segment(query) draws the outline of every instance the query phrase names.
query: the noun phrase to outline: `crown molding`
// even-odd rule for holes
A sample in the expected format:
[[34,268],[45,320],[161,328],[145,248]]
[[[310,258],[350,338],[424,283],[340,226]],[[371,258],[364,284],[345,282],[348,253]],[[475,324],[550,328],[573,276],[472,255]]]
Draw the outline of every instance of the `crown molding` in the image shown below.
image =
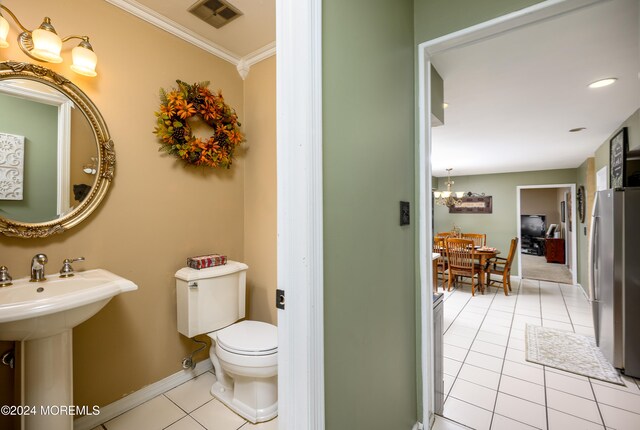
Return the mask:
[[237,65],[237,70],[244,81],[249,72],[251,66],[276,54],[276,42],[274,41],[255,51],[245,56],[240,59]]
[[185,41],[235,65],[239,63],[241,59],[238,55],[206,39],[183,26],[171,20],[134,0],[105,0],[109,3],[165,31],[178,37]]
[[276,54],[276,42],[274,41],[255,51],[242,57],[220,46],[197,34],[185,27],[147,7],[134,0],[105,0],[109,3],[169,33],[174,35],[187,42],[195,46],[236,66],[238,72],[244,81],[249,72],[251,66]]

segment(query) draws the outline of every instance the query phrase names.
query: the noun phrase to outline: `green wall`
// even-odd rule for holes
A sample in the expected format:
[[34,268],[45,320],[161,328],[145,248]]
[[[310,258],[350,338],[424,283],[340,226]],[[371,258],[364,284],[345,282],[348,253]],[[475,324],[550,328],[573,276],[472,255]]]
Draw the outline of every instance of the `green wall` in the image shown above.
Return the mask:
[[[517,186],[532,185],[565,184],[576,184],[576,169],[563,169],[539,171],[451,177],[455,184],[452,189],[468,192],[483,193],[488,196],[492,196],[493,208],[493,214],[448,214],[448,208],[439,205],[435,206],[435,232],[449,231],[455,224],[464,232],[486,233],[487,237],[487,245],[498,248],[506,255],[509,248],[510,240],[517,235]],[[512,275],[517,275],[518,256],[517,255],[513,263]]]
[[[410,430],[417,420],[415,273],[415,231],[416,223],[414,193],[414,54],[412,20],[413,4],[410,0],[393,1],[393,13],[389,13],[389,3],[378,0],[324,0],[323,5],[323,96],[324,224],[325,390],[326,426],[327,430],[381,429]],[[399,227],[399,204],[401,200],[411,201],[411,226]]]
[[25,136],[23,200],[0,200],[0,214],[11,219],[26,222],[41,222],[57,218],[57,124],[58,116],[57,107],[3,94],[0,94],[0,132]]
[[[587,234],[585,234],[585,229],[590,219],[591,214],[588,209],[585,218],[585,224],[577,220],[578,228],[576,236],[577,236],[577,250],[578,266],[577,281],[588,294],[588,282],[589,276],[588,271],[588,243],[589,239]],[[590,189],[588,182],[587,171],[590,159],[587,159],[577,170],[576,179],[577,185],[576,190],[579,185],[584,186],[586,191]]]
[[530,6],[542,1],[539,0],[420,0],[414,0],[414,12],[415,42],[418,44],[495,18]]

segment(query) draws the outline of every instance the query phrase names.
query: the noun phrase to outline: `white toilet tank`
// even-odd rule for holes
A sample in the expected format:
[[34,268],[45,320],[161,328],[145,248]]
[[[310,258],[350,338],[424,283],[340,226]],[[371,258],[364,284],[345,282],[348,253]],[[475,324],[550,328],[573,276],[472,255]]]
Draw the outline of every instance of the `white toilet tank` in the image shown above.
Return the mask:
[[177,326],[180,333],[190,338],[200,334],[212,332],[232,324],[245,317],[246,277],[247,264],[228,260],[227,264],[199,270],[186,267],[179,270],[175,273],[177,297]]

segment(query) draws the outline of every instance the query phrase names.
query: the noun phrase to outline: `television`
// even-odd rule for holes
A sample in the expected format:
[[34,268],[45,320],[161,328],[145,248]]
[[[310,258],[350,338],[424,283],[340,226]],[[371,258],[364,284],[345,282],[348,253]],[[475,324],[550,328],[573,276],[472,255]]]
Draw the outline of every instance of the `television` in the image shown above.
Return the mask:
[[539,237],[544,237],[546,230],[545,215],[521,215],[521,232],[522,236]]

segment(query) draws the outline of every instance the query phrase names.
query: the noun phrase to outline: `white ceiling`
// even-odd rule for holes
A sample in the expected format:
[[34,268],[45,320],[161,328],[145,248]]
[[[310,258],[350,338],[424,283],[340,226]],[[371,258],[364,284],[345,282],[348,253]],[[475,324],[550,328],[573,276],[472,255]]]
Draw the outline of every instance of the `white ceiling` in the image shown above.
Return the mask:
[[185,29],[187,33],[195,34],[197,38],[229,52],[234,57],[240,58],[251,54],[275,42],[275,0],[225,0],[241,11],[243,15],[219,29],[210,25],[191,14],[188,10],[198,0],[106,0],[111,3],[129,10],[148,12],[160,17],[165,22],[176,27]]
[[[445,101],[450,105],[445,111],[445,125],[433,128],[432,169],[435,176],[445,176],[447,167],[453,168],[452,176],[579,167],[640,105],[640,14],[638,0],[613,0],[604,2],[515,30],[490,39],[435,55],[432,62],[445,81]],[[605,77],[618,77],[617,84],[596,90],[587,88],[589,83]],[[582,132],[568,133],[568,129],[586,127]]]

